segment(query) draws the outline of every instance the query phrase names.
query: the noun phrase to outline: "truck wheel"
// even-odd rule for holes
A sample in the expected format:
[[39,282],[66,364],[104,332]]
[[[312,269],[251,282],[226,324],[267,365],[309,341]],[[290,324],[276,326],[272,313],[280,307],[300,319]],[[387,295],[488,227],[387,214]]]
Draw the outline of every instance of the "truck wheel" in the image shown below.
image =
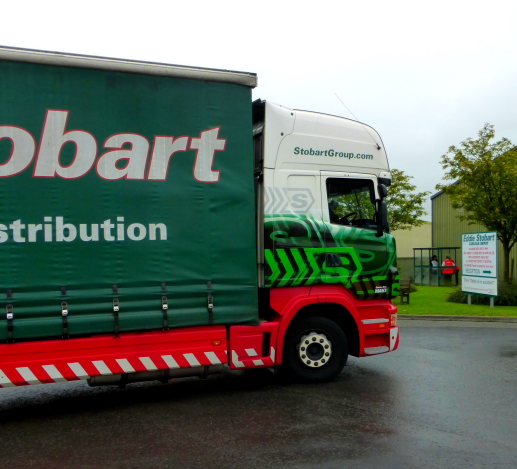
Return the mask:
[[289,332],[285,342],[283,366],[296,379],[306,382],[314,382],[325,381],[333,379],[341,372],[347,361],[348,355],[348,347],[346,337],[343,331],[335,322],[323,317],[310,317],[302,320]]

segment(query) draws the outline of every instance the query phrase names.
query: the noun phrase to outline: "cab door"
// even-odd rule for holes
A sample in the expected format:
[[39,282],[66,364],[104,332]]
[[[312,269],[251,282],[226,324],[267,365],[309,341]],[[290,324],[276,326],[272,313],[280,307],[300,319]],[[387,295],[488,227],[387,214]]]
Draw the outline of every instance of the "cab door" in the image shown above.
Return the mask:
[[372,175],[321,171],[321,182],[322,220],[326,228],[324,234],[325,257],[322,276],[323,283],[341,284],[352,291],[357,297],[362,299],[388,297],[388,281],[389,263],[386,234],[378,232],[376,202],[377,198],[376,177]]

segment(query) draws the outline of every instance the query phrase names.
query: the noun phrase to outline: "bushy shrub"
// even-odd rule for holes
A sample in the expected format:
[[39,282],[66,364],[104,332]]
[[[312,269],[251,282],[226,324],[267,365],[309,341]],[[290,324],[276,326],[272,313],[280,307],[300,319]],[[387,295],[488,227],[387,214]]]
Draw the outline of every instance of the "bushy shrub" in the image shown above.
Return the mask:
[[[494,304],[497,306],[517,306],[517,282],[513,281],[508,283],[504,282],[499,282],[498,287],[498,296],[494,300]],[[459,287],[447,297],[447,301],[457,303],[461,303],[468,304],[468,293],[461,292],[461,287]],[[472,294],[472,304],[486,305],[490,305],[490,297]]]

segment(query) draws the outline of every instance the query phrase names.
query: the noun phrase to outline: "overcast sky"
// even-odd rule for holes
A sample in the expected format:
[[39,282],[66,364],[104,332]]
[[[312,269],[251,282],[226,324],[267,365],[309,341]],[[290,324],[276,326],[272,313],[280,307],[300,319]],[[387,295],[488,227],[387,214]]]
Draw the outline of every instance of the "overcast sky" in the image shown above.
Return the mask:
[[419,191],[433,191],[443,174],[439,161],[449,146],[475,136],[486,121],[496,126],[497,137],[506,137],[517,143],[517,2],[503,1],[352,1],[217,1],[97,1],[81,2],[49,0],[43,2],[3,1],[1,7],[0,45],[246,71],[258,73],[259,86],[253,93],[254,98],[266,99],[294,108],[352,117],[336,97],[335,92],[358,119],[374,127],[380,134],[386,147],[391,167],[401,169],[413,177]]

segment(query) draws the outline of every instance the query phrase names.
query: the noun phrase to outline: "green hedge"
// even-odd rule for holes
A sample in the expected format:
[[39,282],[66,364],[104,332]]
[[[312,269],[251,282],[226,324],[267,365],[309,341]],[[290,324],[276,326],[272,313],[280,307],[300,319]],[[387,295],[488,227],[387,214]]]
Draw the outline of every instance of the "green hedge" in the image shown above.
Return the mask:
[[[498,287],[498,295],[495,299],[494,304],[498,306],[517,306],[517,281],[513,281],[508,283],[503,282],[499,282]],[[468,294],[461,291],[461,287],[459,287],[447,297],[447,301],[450,302],[468,304]],[[472,294],[472,304],[486,305],[490,305],[490,297]]]

